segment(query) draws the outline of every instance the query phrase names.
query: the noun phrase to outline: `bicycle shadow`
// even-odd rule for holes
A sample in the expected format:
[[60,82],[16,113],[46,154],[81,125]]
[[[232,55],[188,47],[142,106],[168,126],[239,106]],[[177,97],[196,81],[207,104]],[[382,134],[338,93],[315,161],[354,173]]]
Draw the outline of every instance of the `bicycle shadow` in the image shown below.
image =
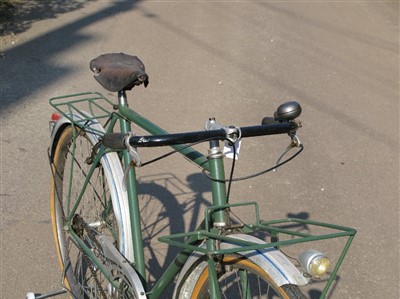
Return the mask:
[[[139,178],[138,190],[141,213],[143,241],[146,264],[148,287],[151,289],[170,263],[171,263],[180,250],[179,248],[167,245],[158,241],[158,237],[195,230],[200,223],[202,218],[202,210],[210,204],[203,196],[205,192],[209,191],[207,188],[207,179],[201,174],[195,174],[187,176],[187,182],[180,181],[175,175],[168,173],[144,177]],[[174,284],[172,283],[167,289],[164,295],[166,299],[172,297]]]
[[[149,282],[148,287],[151,289],[170,263],[171,263],[180,249],[160,242],[157,239],[162,236],[191,231],[195,230],[200,223],[203,217],[203,210],[211,204],[207,199],[206,193],[210,192],[209,181],[203,174],[199,173],[188,175],[185,182],[181,180],[173,174],[169,173],[140,177],[138,186],[142,220],[142,225],[143,241],[146,261],[147,279]],[[308,293],[308,298],[315,299],[320,298],[322,292],[321,290],[329,279],[320,279],[313,282],[302,290],[304,294]],[[305,233],[310,232],[310,228],[307,224],[299,223],[287,223],[279,227]],[[287,213],[287,218],[294,218],[306,220],[311,218],[309,212],[300,212],[298,213]],[[164,295],[166,299],[172,297],[174,286],[174,281],[167,289]],[[334,292],[340,279],[340,275],[336,275],[335,279],[330,289],[330,295]],[[265,239],[265,236],[259,235],[260,238]]]

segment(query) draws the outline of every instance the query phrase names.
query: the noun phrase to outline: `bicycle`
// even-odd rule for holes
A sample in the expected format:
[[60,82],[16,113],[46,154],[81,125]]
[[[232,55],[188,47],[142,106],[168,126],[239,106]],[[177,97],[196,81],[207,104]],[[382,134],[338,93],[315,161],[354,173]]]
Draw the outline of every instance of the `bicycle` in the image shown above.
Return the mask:
[[[50,99],[50,103],[57,111],[50,122],[51,142],[48,153],[53,176],[51,198],[52,223],[61,270],[64,290],[74,298],[161,298],[167,286],[176,279],[173,298],[306,298],[299,288],[308,284],[312,279],[321,277],[327,273],[330,261],[323,253],[313,250],[307,250],[301,253],[296,264],[280,250],[283,246],[336,238],[347,238],[339,258],[334,267],[320,297],[325,298],[356,233],[355,229],[303,219],[260,220],[257,202],[229,203],[229,195],[238,143],[243,138],[266,135],[287,134],[291,143],[274,166],[261,173],[276,169],[298,155],[304,149],[296,133],[302,124],[296,120],[301,113],[301,106],[296,102],[288,102],[279,106],[273,117],[264,118],[261,125],[245,127],[224,126],[209,118],[204,131],[170,134],[128,107],[126,91],[140,85],[148,86],[149,80],[142,62],[135,56],[113,53],[99,56],[89,63],[96,79],[106,90],[118,93],[118,104],[114,103],[99,93],[89,92],[58,97]],[[200,167],[210,180],[213,204],[205,209],[204,220],[197,230],[160,237],[159,241],[177,247],[180,251],[151,289],[146,284],[146,275],[137,187],[136,169],[174,153],[180,153],[188,160]],[[145,163],[141,159],[137,148],[168,146],[173,148],[172,152]],[[288,224],[305,225],[330,229],[328,233],[317,235],[291,230],[283,226]],[[256,216],[254,223],[242,223],[233,212],[236,207],[253,208]],[[219,141],[224,141],[233,154],[232,167],[229,178],[225,178],[224,155]],[[192,146],[202,142],[209,142],[209,150],[206,156],[195,150]],[[132,124],[144,129],[149,135],[138,136],[133,133]],[[267,242],[252,235],[255,231],[264,233],[271,240]],[[295,148],[297,152],[282,162],[284,155]]]

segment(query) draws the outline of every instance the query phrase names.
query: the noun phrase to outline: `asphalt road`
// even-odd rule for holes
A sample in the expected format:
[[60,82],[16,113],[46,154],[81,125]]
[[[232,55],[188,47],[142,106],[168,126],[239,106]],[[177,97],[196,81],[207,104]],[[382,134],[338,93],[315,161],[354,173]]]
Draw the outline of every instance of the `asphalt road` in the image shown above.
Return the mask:
[[[52,236],[49,208],[50,170],[47,160],[48,122],[52,110],[47,101],[50,97],[90,90],[104,92],[93,78],[88,66],[91,59],[106,52],[122,52],[137,55],[144,61],[151,85],[128,93],[130,105],[170,132],[200,130],[209,117],[216,117],[220,123],[238,125],[258,124],[264,116],[271,115],[280,103],[290,100],[299,100],[303,108],[300,137],[305,146],[304,154],[277,172],[233,185],[232,196],[233,201],[257,200],[260,204],[262,217],[266,219],[296,216],[329,222],[356,228],[358,233],[338,275],[330,298],[399,298],[399,1],[217,1],[182,2],[178,1],[92,1],[52,2],[39,1],[24,10],[33,12],[30,21],[16,18],[15,35],[2,37],[0,64],[1,70],[1,224],[1,298],[24,298],[27,291],[44,292],[59,289],[61,279]],[[210,198],[207,180],[183,159],[173,157],[139,171],[143,198],[154,205],[142,213],[159,216],[152,229],[145,232],[148,255],[153,255],[149,265],[150,275],[157,276],[165,259],[169,259],[174,252],[163,253],[153,238],[163,234],[193,228]],[[287,144],[287,137],[272,137],[244,140],[236,170],[237,176],[253,173],[270,166]],[[333,258],[343,244],[334,240],[320,245]],[[320,283],[307,292],[315,299]],[[156,197],[163,197],[164,206],[158,205]],[[142,154],[146,157],[156,156],[157,152]],[[166,223],[170,229],[161,230]]]

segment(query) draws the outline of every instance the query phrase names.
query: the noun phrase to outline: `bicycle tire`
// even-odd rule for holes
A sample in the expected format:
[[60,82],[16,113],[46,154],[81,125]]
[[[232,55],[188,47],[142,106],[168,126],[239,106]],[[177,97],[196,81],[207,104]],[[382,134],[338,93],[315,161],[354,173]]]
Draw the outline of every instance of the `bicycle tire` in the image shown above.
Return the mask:
[[[64,285],[74,298],[135,298],[129,290],[128,284],[124,282],[123,275],[119,275],[121,290],[114,290],[99,269],[93,265],[91,261],[74,241],[67,227],[66,219],[75,202],[76,198],[81,191],[91,164],[87,159],[92,156],[93,147],[98,141],[98,135],[70,125],[63,130],[58,140],[53,157],[53,175],[51,197],[51,215],[54,235],[61,269],[64,274]],[[89,181],[83,197],[71,220],[73,229],[76,234],[81,234],[81,238],[99,258],[103,258],[100,246],[96,241],[99,234],[106,235],[110,237],[118,249],[129,260],[133,260],[133,254],[130,250],[131,246],[130,224],[126,218],[127,208],[123,204],[127,199],[118,197],[124,197],[119,181],[123,172],[117,153],[109,153],[102,157]],[[96,130],[102,127],[97,125]],[[117,276],[121,273],[113,273]]]
[[[220,262],[221,270],[218,274],[217,272],[219,288],[223,298],[272,298],[295,299],[302,299],[306,298],[297,285],[288,285],[278,286],[266,272],[257,265],[248,259],[239,255],[231,254],[233,255],[225,255]],[[209,289],[209,277],[206,256],[197,262],[188,273],[188,277],[182,281],[182,285],[178,287],[178,298],[205,299],[210,298]],[[239,276],[241,271],[248,281],[247,293],[243,294],[244,290],[242,284],[243,282]],[[190,279],[189,276],[193,275],[194,272],[196,279]]]

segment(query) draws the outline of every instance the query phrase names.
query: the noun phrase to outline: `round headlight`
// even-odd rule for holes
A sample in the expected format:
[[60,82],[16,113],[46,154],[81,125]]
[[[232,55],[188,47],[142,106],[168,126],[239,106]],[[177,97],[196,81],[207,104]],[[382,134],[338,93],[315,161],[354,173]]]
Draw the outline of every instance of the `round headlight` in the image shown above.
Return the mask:
[[301,265],[307,273],[313,277],[319,278],[324,275],[328,271],[330,263],[329,259],[323,254],[320,252],[313,250],[308,250],[300,254],[299,259]]

